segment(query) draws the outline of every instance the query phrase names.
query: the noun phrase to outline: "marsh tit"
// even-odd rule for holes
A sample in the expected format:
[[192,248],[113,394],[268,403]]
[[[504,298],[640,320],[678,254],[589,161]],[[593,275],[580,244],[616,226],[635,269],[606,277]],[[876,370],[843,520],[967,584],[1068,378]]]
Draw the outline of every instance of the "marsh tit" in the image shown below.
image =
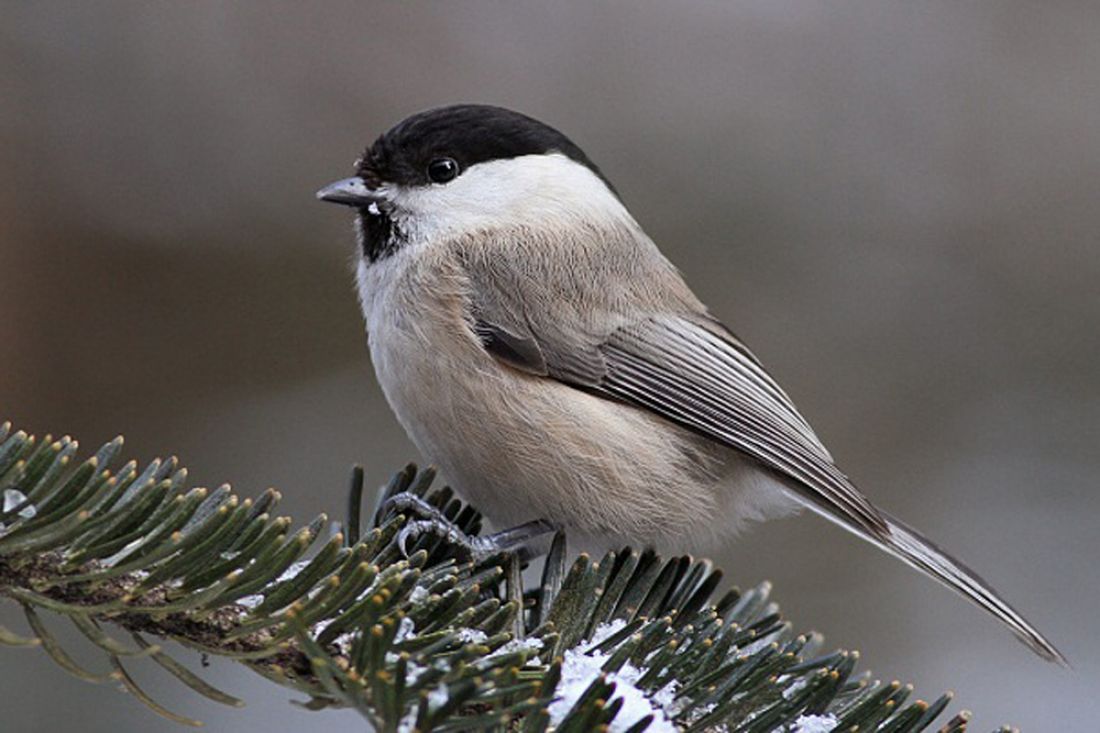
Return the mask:
[[398,419],[423,454],[438,465],[454,487],[500,527],[542,520],[589,545],[640,545],[673,552],[695,551],[729,539],[749,522],[808,508],[944,584],[994,615],[1042,658],[1065,662],[1054,646],[971,570],[905,524],[873,505],[844,474],[796,407],[744,343],[710,313],[631,215],[610,182],[582,150],[560,132],[525,115],[493,106],[457,104],[412,115],[378,138],[356,163],[356,175],[318,191],[319,199],[356,208],[358,289],[377,378]]

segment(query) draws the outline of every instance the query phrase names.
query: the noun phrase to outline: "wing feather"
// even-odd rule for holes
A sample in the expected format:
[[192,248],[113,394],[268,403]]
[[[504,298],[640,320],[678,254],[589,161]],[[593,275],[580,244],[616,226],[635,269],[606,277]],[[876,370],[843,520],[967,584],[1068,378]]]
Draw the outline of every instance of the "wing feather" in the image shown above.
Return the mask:
[[[752,457],[768,469],[791,479],[786,483],[817,512],[966,597],[1008,626],[1018,638],[1044,658],[1065,664],[1065,659],[1043,636],[972,571],[912,529],[874,507],[834,464],[831,456],[789,398],[739,339],[710,317],[655,248],[630,235],[600,239],[600,247],[621,249],[614,258],[597,248],[569,250],[569,256],[512,261],[508,247],[462,254],[470,284],[470,328],[487,352],[508,366],[558,381],[596,395],[644,409]],[[526,310],[529,302],[556,303],[557,307]],[[594,273],[602,269],[627,267],[637,270]],[[612,289],[596,291],[596,283],[612,283]],[[663,281],[663,289],[650,286]]]
[[744,358],[718,336],[680,317],[674,320],[649,319],[616,331],[599,348],[608,366],[599,386],[608,394],[651,410],[686,427],[750,455],[765,466],[795,480],[794,485],[813,506],[829,514],[837,514],[869,533],[880,536],[888,530],[885,520],[838,468],[783,392],[759,377],[759,372],[746,368]]

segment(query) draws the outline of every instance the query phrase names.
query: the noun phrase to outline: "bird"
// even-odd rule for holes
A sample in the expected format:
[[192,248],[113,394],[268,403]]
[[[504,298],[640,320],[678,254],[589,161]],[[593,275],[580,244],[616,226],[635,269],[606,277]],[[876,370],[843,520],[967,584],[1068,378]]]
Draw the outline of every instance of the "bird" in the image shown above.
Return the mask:
[[797,407],[743,341],[708,310],[633,217],[608,177],[573,141],[551,126],[516,111],[484,104],[456,104],[414,113],[379,136],[356,161],[354,175],[318,190],[318,199],[355,209],[355,278],[376,378],[395,415],[418,449],[439,468],[453,487],[498,527],[557,528],[586,546],[646,546],[662,551],[701,551],[729,541],[750,523],[809,509],[955,591],[999,620],[1040,657],[1066,665],[1064,655],[978,575],[914,529],[871,503],[840,468]]

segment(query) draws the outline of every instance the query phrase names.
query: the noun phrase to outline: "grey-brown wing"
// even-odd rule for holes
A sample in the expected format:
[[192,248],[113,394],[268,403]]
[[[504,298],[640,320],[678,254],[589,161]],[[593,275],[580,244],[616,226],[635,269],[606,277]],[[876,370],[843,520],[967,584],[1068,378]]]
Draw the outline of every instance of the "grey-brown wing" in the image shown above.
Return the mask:
[[[476,314],[476,330],[489,351],[512,366],[560,380],[596,394],[647,409],[686,428],[745,453],[767,467],[794,480],[793,484],[809,503],[832,518],[874,535],[883,535],[888,529],[879,512],[851,485],[788,398],[742,344],[701,318],[682,316],[652,317],[624,324],[598,342],[585,347],[585,339],[545,339],[530,329],[497,327],[488,313]],[[515,359],[520,352],[530,355],[526,361]]]
[[[793,479],[790,485],[820,513],[966,597],[1002,621],[1023,642],[1045,659],[1065,664],[1063,655],[1034,627],[970,569],[912,529],[874,508],[839,470],[789,400],[739,341],[700,315],[651,317],[621,325],[589,347],[584,346],[591,337],[543,339],[533,330],[501,330],[483,313],[476,315],[477,330],[487,350],[514,367],[570,384],[586,391],[652,411],[680,425],[747,454],[774,471]],[[575,353],[564,359],[561,354],[572,349]]]
[[788,398],[761,368],[747,350],[684,318],[650,318],[616,330],[600,348],[608,366],[600,387],[617,398],[643,406],[697,432],[746,453],[765,466],[795,480],[795,486],[811,504],[836,518],[846,521],[876,536],[887,531],[885,520],[840,471]]

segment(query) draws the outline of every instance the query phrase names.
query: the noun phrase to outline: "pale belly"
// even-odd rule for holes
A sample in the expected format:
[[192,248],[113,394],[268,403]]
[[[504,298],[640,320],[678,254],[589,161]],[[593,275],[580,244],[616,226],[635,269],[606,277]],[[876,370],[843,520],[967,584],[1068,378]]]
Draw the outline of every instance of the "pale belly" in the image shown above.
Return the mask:
[[701,438],[643,410],[599,398],[548,378],[534,377],[498,363],[465,332],[460,320],[434,330],[421,320],[414,329],[376,323],[369,340],[378,380],[399,420],[425,457],[440,469],[445,480],[500,529],[538,518],[565,528],[576,545],[592,549],[625,545],[650,546],[668,552],[695,552],[712,546],[737,532],[748,521],[788,513],[798,506],[778,481],[737,452]]

